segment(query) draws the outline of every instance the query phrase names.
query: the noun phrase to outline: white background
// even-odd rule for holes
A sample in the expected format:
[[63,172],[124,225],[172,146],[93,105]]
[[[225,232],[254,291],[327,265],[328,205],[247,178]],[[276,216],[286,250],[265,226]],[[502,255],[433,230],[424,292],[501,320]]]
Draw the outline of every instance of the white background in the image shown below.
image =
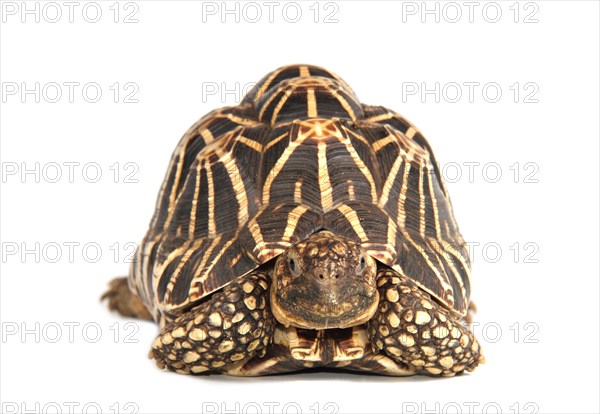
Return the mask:
[[[67,4],[28,2],[27,7],[40,13],[22,15],[22,2],[2,2],[1,53],[2,263],[1,290],[1,396],[3,412],[81,409],[128,412],[191,412],[258,411],[355,412],[598,412],[599,364],[598,174],[599,112],[599,4],[593,1],[567,2],[556,1],[476,3],[471,18],[466,3],[428,3],[426,7],[439,13],[422,16],[422,3],[340,1],[330,5],[301,2],[301,18],[294,24],[295,9],[279,2],[270,23],[268,5],[258,2],[263,19],[252,24],[257,9],[239,4],[239,24],[235,14],[221,16],[221,2],[203,6],[195,2],[139,1],[132,3],[97,2],[103,14],[95,24],[95,6],[76,1],[71,23]],[[376,377],[326,373],[243,379],[220,376],[190,377],[159,371],[146,356],[157,330],[153,323],[121,319],[97,300],[111,278],[128,273],[127,256],[146,231],[169,157],[181,135],[195,120],[213,108],[238,102],[245,87],[281,65],[300,62],[321,65],[340,74],[354,89],[363,102],[388,106],[403,114],[424,132],[443,168],[459,225],[466,240],[473,244],[473,298],[478,307],[476,332],[488,362],[469,375],[449,379]],[[102,97],[95,103],[94,83],[101,89]],[[68,82],[76,82],[71,103]],[[437,86],[440,94],[420,94]],[[23,90],[37,88],[40,92],[22,95]],[[477,83],[469,100],[469,82]],[[220,91],[239,90],[222,97]]]

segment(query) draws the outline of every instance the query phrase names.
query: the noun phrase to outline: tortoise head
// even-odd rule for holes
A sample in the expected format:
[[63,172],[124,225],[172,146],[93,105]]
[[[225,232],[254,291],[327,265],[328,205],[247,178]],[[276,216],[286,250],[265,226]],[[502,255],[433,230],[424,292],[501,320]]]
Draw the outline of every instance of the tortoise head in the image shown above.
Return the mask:
[[306,329],[346,328],[364,323],[374,315],[379,301],[375,280],[376,274],[376,263],[361,246],[351,240],[337,236],[327,231],[321,231],[300,242],[293,245],[276,260],[270,294],[272,312],[277,320],[285,326],[293,326]]

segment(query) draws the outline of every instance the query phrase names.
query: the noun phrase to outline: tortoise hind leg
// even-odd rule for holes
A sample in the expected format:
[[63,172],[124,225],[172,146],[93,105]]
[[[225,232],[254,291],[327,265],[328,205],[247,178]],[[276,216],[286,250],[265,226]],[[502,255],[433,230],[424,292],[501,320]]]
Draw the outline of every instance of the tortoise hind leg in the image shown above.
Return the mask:
[[128,282],[126,277],[120,277],[112,280],[109,285],[109,290],[103,294],[100,300],[108,299],[108,306],[110,310],[115,310],[124,317],[134,317],[149,320],[153,320],[152,316],[138,295],[129,289]]
[[260,272],[255,272],[238,279],[197,306],[191,309],[163,327],[152,345],[149,357],[155,359],[158,366],[185,374],[195,373],[226,372],[256,356],[262,356],[273,337],[275,323],[268,304],[269,278],[267,274]]
[[380,305],[376,314],[369,322],[369,333],[371,337],[374,352],[382,351],[390,357],[410,367],[414,367],[418,372],[429,375],[452,376],[466,371],[471,371],[484,361],[478,342],[471,331],[457,318],[436,302],[407,277],[390,270],[381,270],[378,275],[378,287],[380,295]]

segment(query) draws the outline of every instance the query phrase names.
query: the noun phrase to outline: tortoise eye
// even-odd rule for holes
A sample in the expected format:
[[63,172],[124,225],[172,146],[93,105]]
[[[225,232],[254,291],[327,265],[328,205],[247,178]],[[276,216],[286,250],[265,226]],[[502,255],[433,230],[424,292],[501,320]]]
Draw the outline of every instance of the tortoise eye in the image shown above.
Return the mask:
[[356,273],[359,274],[363,272],[366,266],[366,260],[364,255],[361,255],[360,259],[359,260],[358,266],[356,270]]
[[289,258],[288,259],[288,266],[290,270],[294,275],[298,275],[300,268],[299,270],[299,265],[296,259],[292,257],[291,257]]

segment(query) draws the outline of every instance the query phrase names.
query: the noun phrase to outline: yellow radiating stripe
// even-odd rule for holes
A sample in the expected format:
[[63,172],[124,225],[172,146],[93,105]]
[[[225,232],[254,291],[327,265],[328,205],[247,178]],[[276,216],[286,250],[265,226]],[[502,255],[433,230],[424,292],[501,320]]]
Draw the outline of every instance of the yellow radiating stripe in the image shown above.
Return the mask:
[[[166,184],[169,177],[165,177],[160,189],[158,199],[161,200],[165,198],[167,192],[169,192],[168,198],[169,200],[169,204],[167,208],[167,219],[165,220],[165,224],[168,221],[171,208],[171,203],[174,198],[173,193],[176,191],[177,185],[173,185],[171,188],[167,189]],[[182,168],[180,161],[176,166],[175,161],[176,157],[182,153],[183,145],[184,144],[180,143],[177,148],[175,153],[171,157],[167,171],[169,175],[174,168]],[[159,219],[159,215],[154,215],[151,223],[151,227],[155,227],[157,222]],[[177,170],[175,173],[175,178],[177,175]],[[165,227],[163,224],[163,230]]]
[[273,139],[264,147],[264,152],[271,148],[271,147],[279,142],[288,135],[288,132],[286,132]]
[[394,257],[396,254],[396,248],[395,250],[396,242],[397,231],[396,224],[390,219],[388,219],[387,243],[388,247],[392,249]]
[[[232,268],[238,263],[240,259],[244,254],[246,252],[244,252],[240,250],[236,256],[230,261],[229,266]],[[237,239],[237,234],[235,238]]]
[[[153,269],[157,263],[151,263],[149,259],[151,254],[151,252],[155,244],[160,243],[161,237],[163,236],[159,235],[154,237],[153,241],[147,241],[144,245],[144,250],[142,254],[142,258],[144,262],[142,269],[143,277],[146,278],[149,273],[152,273],[152,276],[155,277]],[[160,249],[160,246],[157,248]]]
[[289,89],[285,91],[285,96],[282,97],[276,106],[273,112],[270,123],[272,127],[276,122],[277,117],[283,106],[284,105],[295,90],[296,88],[292,89]]
[[265,211],[263,210],[256,215],[249,221],[248,225],[248,229],[254,240],[256,246],[253,250],[259,250],[266,245],[265,244],[261,229],[257,222],[257,218]]
[[401,227],[405,227],[406,215],[405,211],[405,207],[406,195],[408,187],[408,179],[409,173],[412,165],[409,161],[405,165],[402,184],[400,191],[398,203],[397,219],[397,223],[401,223]]
[[241,142],[242,143],[256,151],[260,153],[262,153],[263,147],[261,144],[253,140],[240,135],[240,136],[237,137],[237,141]]
[[330,72],[328,72],[338,83],[339,81],[339,86],[341,86],[341,89],[347,93],[349,95],[355,95],[351,88],[349,86],[343,79],[336,75]]
[[398,173],[403,161],[402,157],[398,156],[394,162],[392,166],[384,184],[381,197],[378,204],[380,207],[384,207],[388,200],[390,193],[390,191],[397,177]]
[[362,226],[355,210],[345,204],[338,207],[337,209],[344,215],[351,225],[353,229],[361,240],[361,242],[368,242],[368,238]]
[[[448,291],[453,292],[452,288],[447,279],[443,277],[439,270],[431,261],[429,257],[422,246],[418,246],[406,231],[403,231],[403,236],[412,244],[416,251],[420,253],[427,265],[433,272],[436,276],[440,282],[445,291],[450,290]],[[453,302],[453,296],[451,292],[451,299]]]
[[301,180],[297,180],[295,184],[294,195],[294,202],[300,204],[302,201],[302,196],[301,192],[302,180],[300,179]]
[[415,158],[416,152],[415,150],[417,149],[421,152],[421,148],[415,143],[404,135],[396,132],[390,129],[386,125],[386,130],[396,137],[398,144],[399,150],[403,157],[412,162]]
[[412,139],[416,133],[417,132],[413,127],[409,127],[405,134],[408,138]]
[[345,98],[338,94],[336,90],[332,90],[328,87],[329,92],[333,94],[338,101],[339,101],[341,105],[346,111],[350,116],[352,120],[356,120],[356,116],[354,111],[353,109],[346,100]]
[[349,198],[350,201],[355,201],[355,195],[354,186],[352,180],[347,180],[347,182]]
[[307,77],[311,76],[310,73],[309,68],[306,66],[300,66],[299,70],[300,76],[301,77]]
[[211,166],[209,163],[205,168],[207,178],[208,188],[208,238],[214,238],[216,234],[215,208],[214,184],[212,174]]
[[[448,249],[444,249],[435,239],[430,239],[432,245],[438,254],[440,260],[443,260],[450,268],[461,289],[461,292],[464,303],[467,301],[466,294],[466,290],[462,278],[462,276],[454,264],[453,260],[446,260],[447,255],[451,254],[463,263],[460,255],[455,254],[456,250],[451,246],[446,246]],[[468,268],[464,267],[468,277]]]
[[254,102],[256,102],[264,93],[269,87],[274,79],[280,74],[284,68],[282,68],[282,70],[277,70],[272,73],[270,77],[266,80],[257,93],[253,101]]
[[170,252],[163,262],[159,263],[154,267],[153,272],[153,291],[157,293],[157,287],[160,280],[164,275],[164,271],[173,260],[181,255],[193,241],[189,240],[185,242],[184,241],[183,245],[177,248]]
[[238,227],[245,223],[249,217],[249,205],[246,191],[241,173],[238,168],[236,160],[233,159],[230,152],[224,152],[219,149],[216,152],[219,158],[226,170],[235,195],[238,206],[238,212],[237,216],[238,222]]
[[270,197],[270,189],[273,182],[285,165],[285,164],[294,151],[307,137],[299,137],[297,141],[292,141],[284,151],[275,164],[275,165],[268,175],[264,185],[263,184],[262,203],[264,206],[268,205]]
[[213,142],[215,139],[213,135],[209,129],[207,128],[203,128],[200,132],[200,134],[204,140],[205,141],[205,145],[207,145]]
[[260,119],[261,121],[265,111],[278,96],[282,95],[276,91],[271,91],[269,95],[267,100],[262,104],[262,108],[258,115],[259,121]]
[[202,238],[195,241],[191,245],[191,246],[186,243],[186,249],[181,259],[172,275],[169,278],[169,282],[166,289],[165,297],[165,301],[170,301],[172,291],[178,278],[182,268],[187,262],[192,254],[196,252],[198,248],[202,246],[202,245],[206,239]]
[[390,134],[390,135],[375,142],[372,145],[374,151],[377,152],[384,147],[390,143],[395,142],[397,142],[397,138],[394,136]]
[[247,126],[252,126],[259,125],[257,124],[259,123],[254,120],[237,116],[233,114],[229,113],[224,116],[233,122],[234,122],[240,125]]
[[428,167],[427,171],[428,183],[429,181],[430,196],[432,201],[432,205],[434,217],[434,224],[436,233],[436,237],[441,237],[441,232],[439,220],[439,216],[437,204],[437,200],[434,189],[433,184],[432,176],[432,172]]
[[446,230],[446,232],[449,236],[451,233],[448,222],[446,219],[444,222],[444,226]]
[[[218,235],[213,241],[206,251],[204,253],[202,257],[202,260],[198,266],[196,266],[196,269],[200,269],[201,274],[205,269],[206,263],[211,255],[215,247],[220,243],[222,236],[223,235]],[[199,293],[199,288],[197,287],[191,289],[190,290],[190,294],[193,292]],[[192,283],[200,279],[195,277]]]
[[356,133],[349,129],[345,128],[344,129],[345,131],[350,134],[355,138],[364,143],[365,145],[370,146],[371,144],[361,135]]
[[[154,280],[155,276],[153,270],[155,263],[150,263],[150,258],[151,252],[155,245],[160,242],[161,236],[155,236],[153,240],[145,242],[141,259],[138,256],[138,262],[134,265],[139,266],[139,274],[138,274],[136,286],[143,286],[145,287],[144,291],[147,299],[153,297],[150,291],[157,292],[154,288],[159,282]],[[150,283],[148,283],[148,274],[152,274],[152,279]],[[160,249],[159,245],[158,249]]]
[[421,237],[425,238],[426,219],[425,218],[425,198],[423,186],[424,179],[423,174],[424,168],[420,165],[419,172],[419,184],[418,188],[419,194],[419,229]]
[[378,115],[368,118],[367,118],[364,120],[365,122],[376,123],[380,121],[387,120],[393,118],[394,114],[389,112],[387,113]]
[[[210,272],[214,267],[214,266],[231,245],[237,240],[239,233],[238,233],[224,244],[219,252],[215,257],[208,266],[204,265],[200,269],[200,276],[194,279],[194,282],[203,284],[206,280]],[[210,255],[208,254],[205,256],[207,257]],[[222,238],[219,236],[219,240]]]
[[[364,163],[356,151],[350,140],[348,136],[338,132],[334,135],[338,140],[344,144],[354,162],[357,166],[360,171],[369,183],[371,190],[372,203],[376,203],[378,198],[377,193],[377,189],[372,175],[370,171]],[[344,128],[343,131],[349,131]]]
[[206,251],[201,262],[197,268],[200,269],[204,269],[205,266],[208,259],[212,254],[212,252],[216,246],[220,243],[222,236],[220,233],[213,241],[209,247]]
[[321,194],[321,204],[325,212],[329,211],[333,205],[333,190],[331,185],[331,181],[329,176],[326,153],[327,145],[325,142],[318,142],[318,172],[319,186]]
[[282,241],[285,242],[289,242],[294,233],[298,223],[303,214],[309,209],[301,205],[296,207],[288,213],[287,224],[283,234]]
[[307,95],[308,113],[307,112],[308,117],[313,118],[317,117],[317,104],[315,94],[315,92],[313,88],[309,88],[307,91]]
[[177,192],[178,185],[180,180],[183,166],[183,149],[182,147],[180,156],[179,161],[176,166],[176,171],[172,187],[170,190],[168,211],[167,212],[167,217],[164,223],[163,228],[164,229],[168,228],[172,219],[173,214],[177,198],[178,197]]
[[194,239],[197,208],[201,179],[199,164],[196,167],[196,179],[195,183],[194,194],[191,207],[188,232],[188,236],[190,239]]

